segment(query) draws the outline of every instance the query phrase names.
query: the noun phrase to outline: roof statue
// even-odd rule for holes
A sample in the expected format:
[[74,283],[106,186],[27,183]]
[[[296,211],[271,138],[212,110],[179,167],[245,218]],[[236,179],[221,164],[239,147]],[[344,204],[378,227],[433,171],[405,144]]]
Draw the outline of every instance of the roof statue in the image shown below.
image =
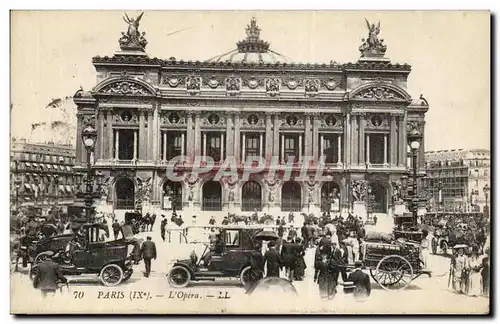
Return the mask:
[[128,25],[128,29],[126,33],[122,31],[122,35],[119,40],[120,48],[123,50],[138,50],[143,51],[147,45],[147,41],[144,36],[145,36],[145,32],[140,33],[138,27],[139,29],[139,24],[144,12],[136,18],[130,18],[125,12],[124,20]]
[[383,44],[383,39],[379,39],[380,27],[380,21],[376,26],[374,23],[370,24],[366,17],[365,19],[369,33],[368,37],[365,41],[364,37],[362,40],[363,44],[359,48],[362,57],[371,57],[375,58],[379,57],[383,57],[387,49],[387,45]]
[[252,17],[250,24],[251,25],[247,25],[246,32],[248,39],[253,39],[257,40],[259,38],[261,29],[258,28],[256,18],[254,17]]

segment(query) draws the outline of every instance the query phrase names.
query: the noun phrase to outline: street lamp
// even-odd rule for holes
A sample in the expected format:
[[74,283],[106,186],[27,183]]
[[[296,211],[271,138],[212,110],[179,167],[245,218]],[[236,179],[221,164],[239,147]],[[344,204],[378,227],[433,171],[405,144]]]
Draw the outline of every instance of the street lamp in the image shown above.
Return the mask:
[[87,175],[86,184],[85,201],[86,213],[87,221],[90,223],[92,219],[93,191],[92,178],[92,170],[90,160],[96,141],[97,136],[97,132],[92,126],[88,126],[82,131],[81,138],[87,152]]
[[418,224],[417,223],[418,197],[417,172],[418,168],[417,161],[418,152],[420,145],[421,133],[417,129],[413,129],[408,135],[408,140],[410,143],[412,153],[413,175],[413,211],[414,225]]
[[487,184],[483,187],[483,191],[485,195],[486,205],[487,209],[488,207],[488,200],[489,196],[490,188],[488,184]]

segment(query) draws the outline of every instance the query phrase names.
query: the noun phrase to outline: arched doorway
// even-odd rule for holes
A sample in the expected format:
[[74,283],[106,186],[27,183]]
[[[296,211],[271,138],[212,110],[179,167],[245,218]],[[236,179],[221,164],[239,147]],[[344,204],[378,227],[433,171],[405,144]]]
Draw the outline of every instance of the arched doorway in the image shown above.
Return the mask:
[[321,192],[321,211],[340,212],[340,186],[336,182],[330,181],[331,182],[326,182],[322,185]]
[[116,209],[135,209],[135,183],[129,178],[125,177],[117,180],[115,184],[116,198]]
[[202,191],[202,211],[222,211],[222,188],[219,182],[213,181],[211,180],[206,182],[203,186]]
[[182,210],[182,182],[174,182],[169,180],[164,182],[163,187],[163,209],[170,210]]
[[258,212],[262,210],[262,192],[261,187],[259,183],[255,181],[247,181],[242,187],[242,211],[253,211],[255,208]]
[[302,203],[301,188],[299,184],[295,182],[290,181],[283,184],[281,196],[281,210],[286,212],[295,211],[300,211]]
[[372,192],[368,194],[372,196],[371,208],[373,213],[387,213],[387,188],[386,188],[381,184],[377,182],[370,184],[371,191]]

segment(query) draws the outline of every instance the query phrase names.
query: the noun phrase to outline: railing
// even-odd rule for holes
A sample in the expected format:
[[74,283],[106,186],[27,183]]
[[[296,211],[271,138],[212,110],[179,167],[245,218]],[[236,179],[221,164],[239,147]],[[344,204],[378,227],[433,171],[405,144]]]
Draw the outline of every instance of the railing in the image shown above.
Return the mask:
[[134,200],[132,199],[117,199],[116,202],[116,209],[134,209],[135,207]]
[[221,211],[222,209],[222,200],[218,198],[203,198],[202,205],[202,210],[205,211]]
[[247,198],[243,197],[242,202],[242,211],[244,212],[253,211],[254,209],[258,211],[262,211],[262,200],[257,198]]
[[284,212],[297,212],[301,211],[301,199],[299,198],[295,198],[292,197],[288,198],[282,198],[281,206],[281,210]]

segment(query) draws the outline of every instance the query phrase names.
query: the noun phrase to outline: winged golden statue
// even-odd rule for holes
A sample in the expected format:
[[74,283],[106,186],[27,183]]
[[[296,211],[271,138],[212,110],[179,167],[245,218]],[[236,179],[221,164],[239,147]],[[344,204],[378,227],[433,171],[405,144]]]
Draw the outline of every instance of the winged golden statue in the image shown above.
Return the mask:
[[370,47],[374,48],[380,45],[381,43],[379,39],[378,40],[378,36],[380,32],[380,20],[377,25],[376,27],[373,23],[370,25],[369,21],[365,18],[366,23],[369,31],[369,35],[367,41],[370,46]]
[[127,36],[131,39],[135,39],[139,38],[140,34],[138,30],[140,21],[144,13],[143,11],[137,18],[131,18],[125,13],[124,12],[125,16],[123,18],[125,22],[129,25],[127,32]]

